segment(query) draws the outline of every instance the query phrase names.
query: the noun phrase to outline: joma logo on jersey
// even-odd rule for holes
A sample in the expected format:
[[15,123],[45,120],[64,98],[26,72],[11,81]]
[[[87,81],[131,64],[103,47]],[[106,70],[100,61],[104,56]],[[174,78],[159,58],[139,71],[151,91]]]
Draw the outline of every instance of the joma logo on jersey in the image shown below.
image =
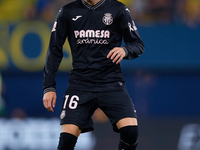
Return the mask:
[[106,30],[88,30],[84,31],[86,30],[82,30],[80,31],[76,30],[74,31],[75,37],[76,38],[89,38],[87,37],[92,38],[110,38],[110,31]]

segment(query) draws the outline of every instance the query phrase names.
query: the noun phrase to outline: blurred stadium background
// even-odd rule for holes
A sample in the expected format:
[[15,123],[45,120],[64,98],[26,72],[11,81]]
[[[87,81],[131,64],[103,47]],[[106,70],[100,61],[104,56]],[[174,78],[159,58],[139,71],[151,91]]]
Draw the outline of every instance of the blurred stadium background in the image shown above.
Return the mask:
[[[122,0],[130,9],[134,20],[139,30],[139,32],[145,44],[146,52],[140,57],[131,61],[124,60],[122,64],[129,92],[137,109],[140,132],[138,150],[200,150],[200,0]],[[65,55],[57,76],[57,93],[58,98],[56,107],[54,113],[47,112],[43,106],[42,100],[43,94],[42,87],[44,62],[49,40],[50,32],[58,11],[62,5],[71,2],[68,0],[0,0],[0,70],[1,74],[0,79],[0,150],[55,150],[57,145],[60,129],[59,120],[62,97],[68,83],[68,77],[71,64],[69,45],[65,45],[64,51]],[[95,131],[90,133],[81,135],[77,145],[76,150],[116,150],[118,142],[118,134],[114,133],[110,124],[106,117],[99,110],[94,114]]]

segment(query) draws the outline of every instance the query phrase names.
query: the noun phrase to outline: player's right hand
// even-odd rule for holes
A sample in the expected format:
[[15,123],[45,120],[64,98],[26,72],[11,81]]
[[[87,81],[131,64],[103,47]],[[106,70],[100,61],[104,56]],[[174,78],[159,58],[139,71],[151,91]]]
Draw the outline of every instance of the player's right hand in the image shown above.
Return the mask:
[[53,108],[54,108],[56,103],[56,99],[57,97],[55,92],[51,91],[46,93],[45,93],[43,97],[43,104],[46,109],[51,112],[54,112]]

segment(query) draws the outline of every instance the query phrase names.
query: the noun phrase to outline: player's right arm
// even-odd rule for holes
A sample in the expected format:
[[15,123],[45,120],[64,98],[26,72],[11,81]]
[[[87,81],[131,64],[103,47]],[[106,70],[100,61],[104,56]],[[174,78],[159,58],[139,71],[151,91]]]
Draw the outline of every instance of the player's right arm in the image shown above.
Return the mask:
[[45,107],[46,108],[50,111],[54,111],[53,110],[52,106],[55,107],[56,96],[55,89],[56,83],[55,81],[56,73],[61,62],[63,56],[63,52],[62,48],[67,36],[67,20],[66,13],[62,12],[65,10],[61,9],[58,14],[56,21],[54,24],[51,35],[50,40],[50,41],[47,53],[45,66],[44,67],[44,75],[43,88],[44,92],[43,103]]

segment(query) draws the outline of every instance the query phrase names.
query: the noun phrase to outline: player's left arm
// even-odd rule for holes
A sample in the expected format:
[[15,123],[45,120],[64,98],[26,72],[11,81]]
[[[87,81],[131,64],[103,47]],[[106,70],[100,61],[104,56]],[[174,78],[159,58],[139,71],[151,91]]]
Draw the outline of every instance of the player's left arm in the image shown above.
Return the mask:
[[108,53],[107,58],[110,58],[113,62],[114,63],[119,64],[122,60],[123,59],[133,59],[139,57],[144,51],[144,45],[141,39],[137,30],[137,28],[133,20],[132,19],[129,9],[125,6],[119,11],[119,20],[120,22],[119,27],[120,31],[122,34],[126,45],[121,47],[116,47],[114,48]]
[[125,5],[121,10],[119,14],[120,22],[120,23],[119,27],[124,39],[124,41],[126,45],[122,47],[124,49],[125,53],[124,59],[133,59],[139,57],[144,51],[144,44],[142,40],[141,39],[136,26],[131,16],[131,15],[129,10]]

